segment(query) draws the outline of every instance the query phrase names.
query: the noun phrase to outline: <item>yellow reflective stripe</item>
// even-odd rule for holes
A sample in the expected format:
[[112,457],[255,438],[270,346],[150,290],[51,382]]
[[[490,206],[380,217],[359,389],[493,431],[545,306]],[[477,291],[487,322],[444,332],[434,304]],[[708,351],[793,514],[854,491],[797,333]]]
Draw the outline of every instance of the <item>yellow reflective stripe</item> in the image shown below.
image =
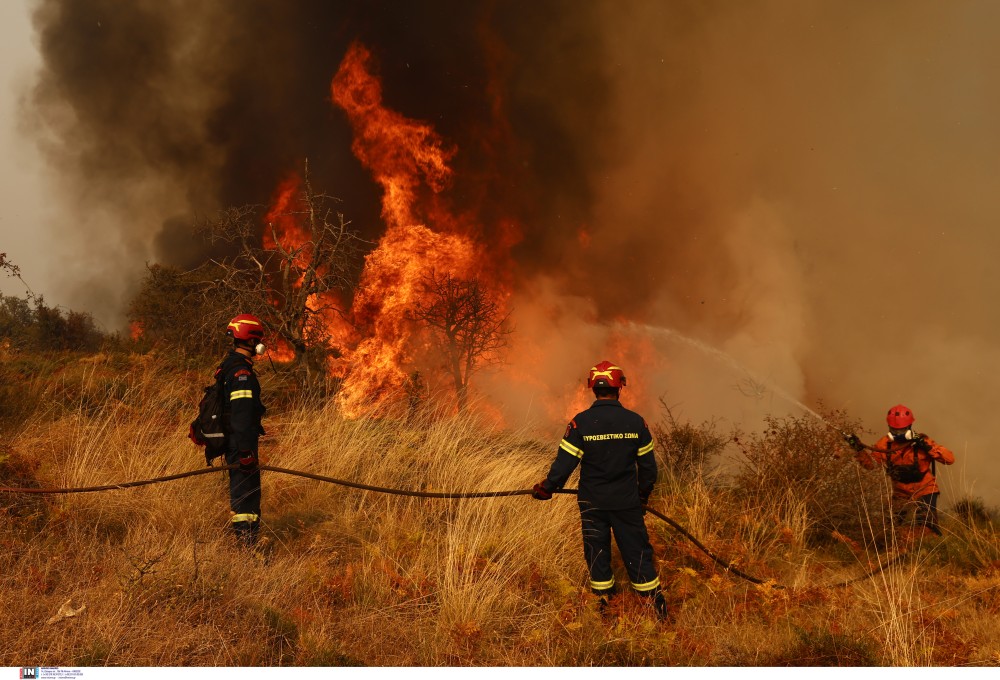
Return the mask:
[[231,519],[231,523],[250,522],[257,522],[259,519],[259,515],[252,513],[241,513],[239,514],[234,514]]
[[614,577],[609,581],[599,582],[591,580],[590,583],[591,588],[595,590],[605,590],[613,587],[615,582]]
[[647,592],[656,588],[660,585],[658,577],[653,580],[649,582],[643,583],[633,583],[632,585],[635,590],[639,592]]
[[570,454],[578,458],[582,458],[583,450],[578,448],[570,443],[566,439],[562,439],[560,443],[560,448]]
[[231,393],[231,400],[235,400],[241,398],[252,398],[252,390],[236,390]]
[[639,448],[637,455],[640,456],[653,451],[654,444],[651,440],[651,442],[645,446]]

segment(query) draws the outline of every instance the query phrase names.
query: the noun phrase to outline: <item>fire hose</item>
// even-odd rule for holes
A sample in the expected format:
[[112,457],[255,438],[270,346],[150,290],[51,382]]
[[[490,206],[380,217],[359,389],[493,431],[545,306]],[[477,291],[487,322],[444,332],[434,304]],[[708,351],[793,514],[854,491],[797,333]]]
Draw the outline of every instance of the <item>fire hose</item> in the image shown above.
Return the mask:
[[[266,465],[258,465],[259,470],[300,477],[366,491],[410,497],[447,499],[495,498],[533,494],[531,489],[473,492],[447,492],[419,491],[382,487],[338,479],[318,474]],[[227,465],[218,467],[210,467],[143,480],[96,486],[56,488],[0,487],[0,493],[47,495],[58,495],[112,491],[151,485],[222,471],[239,469],[239,465]],[[753,576],[740,570],[731,562],[725,560],[713,553],[679,523],[654,508],[644,505],[643,509],[666,523],[727,572],[754,584],[767,585],[775,589],[785,589],[786,586]],[[847,581],[827,585],[822,587],[843,587],[869,578],[893,566],[910,553],[902,552],[885,563],[881,563],[863,575]],[[577,489],[560,489],[554,494],[577,495]]]

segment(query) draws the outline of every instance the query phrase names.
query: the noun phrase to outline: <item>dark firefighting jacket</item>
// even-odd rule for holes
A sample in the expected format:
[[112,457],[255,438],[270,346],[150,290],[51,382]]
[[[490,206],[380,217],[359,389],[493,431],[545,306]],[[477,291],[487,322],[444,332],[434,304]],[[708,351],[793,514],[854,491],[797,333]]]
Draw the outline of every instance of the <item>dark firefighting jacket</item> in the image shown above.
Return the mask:
[[653,440],[645,421],[639,414],[625,408],[615,399],[597,399],[590,408],[576,415],[570,422],[560,443],[556,458],[543,485],[550,491],[562,488],[575,468],[580,464],[579,500],[601,509],[615,510],[637,507],[649,497],[657,478],[657,468],[653,451]]
[[226,357],[219,368],[223,377],[224,416],[228,422],[226,441],[227,449],[230,453],[252,451],[255,455],[258,450],[258,439],[264,432],[260,422],[266,410],[261,401],[260,386],[251,359],[233,350]]
[[869,470],[878,465],[884,466],[887,474],[892,480],[895,497],[908,500],[939,492],[933,468],[934,461],[949,465],[955,462],[954,453],[924,435],[924,439],[930,447],[930,452],[916,450],[913,441],[896,442],[884,436],[874,444],[875,451],[865,450],[857,454],[858,461]]

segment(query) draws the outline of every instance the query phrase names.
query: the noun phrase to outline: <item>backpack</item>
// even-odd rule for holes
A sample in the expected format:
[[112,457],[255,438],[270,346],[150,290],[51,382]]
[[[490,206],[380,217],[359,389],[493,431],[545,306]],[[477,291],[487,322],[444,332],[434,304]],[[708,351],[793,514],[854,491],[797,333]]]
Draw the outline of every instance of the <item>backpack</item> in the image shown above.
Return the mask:
[[228,433],[228,426],[224,412],[225,398],[223,385],[224,371],[220,368],[216,374],[216,379],[213,384],[204,388],[204,394],[200,402],[197,416],[189,426],[189,438],[198,446],[204,446],[206,462],[211,466],[211,461],[225,453],[225,438]]

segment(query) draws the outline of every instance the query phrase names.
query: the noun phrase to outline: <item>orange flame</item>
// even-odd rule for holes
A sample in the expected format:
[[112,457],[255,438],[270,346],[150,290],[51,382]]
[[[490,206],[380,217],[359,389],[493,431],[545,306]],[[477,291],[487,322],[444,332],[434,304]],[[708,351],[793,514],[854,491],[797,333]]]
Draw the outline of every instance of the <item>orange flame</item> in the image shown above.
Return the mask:
[[424,184],[434,192],[442,191],[449,183],[452,173],[448,163],[454,155],[455,149],[445,149],[442,140],[428,124],[411,120],[383,106],[381,83],[369,72],[370,52],[357,42],[350,46],[331,84],[332,100],[345,111],[355,132],[352,151],[384,189],[382,216],[389,227],[407,227],[422,222],[414,213],[420,188]]
[[349,356],[350,371],[337,398],[347,414],[357,414],[364,406],[399,395],[408,375],[404,367],[413,349],[414,327],[407,314],[422,300],[421,281],[433,271],[463,278],[479,275],[477,264],[485,259],[485,249],[468,234],[469,229],[434,196],[447,187],[453,173],[448,164],[457,150],[446,148],[440,137],[428,124],[412,120],[383,106],[380,81],[369,70],[371,54],[357,42],[350,47],[331,83],[332,100],[344,110],[355,134],[352,150],[383,190],[382,215],[388,228],[376,247],[367,257],[352,311],[355,324],[366,331],[367,336]]
[[[303,212],[299,195],[302,183],[300,177],[293,173],[279,185],[270,209],[264,219],[263,247],[270,250],[278,250],[292,255],[292,267],[302,273],[288,284],[296,289],[300,288],[313,256],[313,234],[301,224],[297,213]],[[320,318],[321,332],[329,335],[338,343],[346,342],[353,336],[353,329],[350,324],[332,310],[345,308],[337,292],[328,291],[309,296],[306,303]],[[277,336],[270,340],[272,346],[268,353],[274,361],[292,362],[296,357],[295,349],[286,341]],[[314,329],[306,328],[305,334],[308,340],[315,333]],[[276,296],[270,301],[275,305],[279,304]]]

